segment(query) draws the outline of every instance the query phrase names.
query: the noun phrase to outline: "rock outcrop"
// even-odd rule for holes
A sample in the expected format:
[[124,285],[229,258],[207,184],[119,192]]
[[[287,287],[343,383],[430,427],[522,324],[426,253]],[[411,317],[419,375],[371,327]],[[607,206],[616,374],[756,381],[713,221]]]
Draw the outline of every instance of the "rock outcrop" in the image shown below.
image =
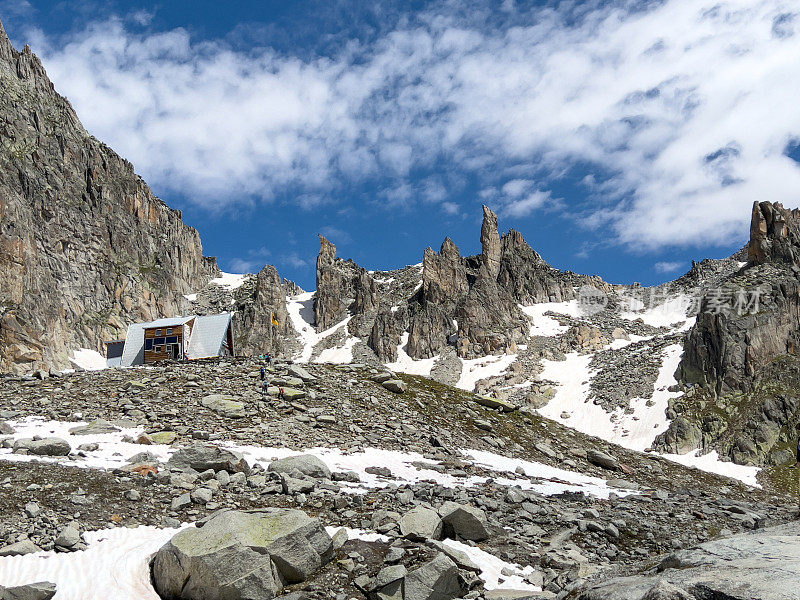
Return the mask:
[[199,527],[186,529],[177,534],[157,552],[152,564],[152,577],[156,590],[164,600],[220,600],[231,598],[246,600],[268,600],[278,595],[285,585],[303,582],[333,557],[332,540],[319,521],[298,510],[286,509],[263,509],[251,511],[222,511],[213,515]]
[[348,332],[368,340],[368,345],[382,362],[395,361],[403,332],[409,333],[403,350],[413,359],[427,359],[444,353],[451,347],[464,359],[500,352],[514,352],[517,343],[527,336],[529,324],[517,305],[573,299],[578,285],[587,284],[606,290],[611,288],[598,278],[579,276],[552,268],[527,243],[519,232],[513,230],[500,236],[497,214],[484,206],[481,233],[482,254],[471,257],[462,257],[458,247],[449,237],[445,239],[438,253],[430,248],[425,251],[422,264],[421,282],[411,290],[392,284],[387,291],[380,283],[393,281],[395,272],[383,279],[366,271],[354,263],[337,258],[335,246],[323,237],[317,264],[317,293],[315,303],[316,329],[323,332],[349,316]]
[[188,306],[183,296],[203,286],[216,269],[215,261],[204,259],[199,232],[183,223],[180,214],[155,197],[130,164],[86,132],[69,102],[55,91],[39,59],[27,47],[21,52],[15,51],[0,24],[0,266],[0,370],[22,372],[41,367],[68,367],[70,352],[80,347],[102,350],[102,341],[123,337],[128,323],[184,313]]
[[788,524],[702,544],[698,548],[676,552],[663,559],[656,569],[659,574],[618,578],[600,583],[577,595],[578,600],[704,600],[714,598],[730,600],[783,600],[797,596],[797,574],[800,563],[799,531],[797,524]]
[[797,352],[800,345],[800,269],[800,211],[784,209],[781,204],[754,203],[751,224],[751,236],[747,248],[747,264],[708,288],[702,299],[696,323],[685,338],[683,356],[676,375],[690,392],[685,398],[673,403],[670,429],[656,439],[654,447],[671,451],[714,450],[739,463],[762,465],[788,459],[785,452],[797,421],[796,374]]

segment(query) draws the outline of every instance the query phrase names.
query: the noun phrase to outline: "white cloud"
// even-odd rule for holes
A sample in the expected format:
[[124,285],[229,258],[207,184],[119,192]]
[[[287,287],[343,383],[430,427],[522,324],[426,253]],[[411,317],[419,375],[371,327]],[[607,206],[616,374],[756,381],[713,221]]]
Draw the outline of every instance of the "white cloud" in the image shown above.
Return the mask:
[[[182,29],[155,34],[133,34],[120,20],[92,25],[60,48],[40,37],[38,48],[57,87],[72,100],[89,130],[132,160],[147,179],[163,189],[179,190],[214,208],[249,196],[268,200],[289,185],[298,188],[298,198],[318,198],[343,185],[389,177],[392,182],[383,195],[389,206],[427,199],[410,174],[419,169],[474,175],[480,186],[505,199],[504,210],[517,217],[529,214],[548,197],[549,189],[572,165],[591,165],[597,176],[585,180],[593,203],[573,210],[583,224],[610,227],[621,243],[652,248],[672,244],[732,243],[744,237],[751,201],[767,199],[796,207],[800,168],[782,153],[788,140],[800,136],[800,56],[798,8],[794,0],[665,0],[629,10],[613,4],[569,14],[546,8],[522,11],[508,1],[501,21],[475,26],[445,9],[410,20],[368,44],[355,41],[335,56],[305,61],[268,50],[236,52],[219,42],[196,42]],[[434,188],[434,201],[446,201]]]
[[684,262],[672,261],[660,261],[655,263],[654,268],[659,273],[673,273],[686,266]]

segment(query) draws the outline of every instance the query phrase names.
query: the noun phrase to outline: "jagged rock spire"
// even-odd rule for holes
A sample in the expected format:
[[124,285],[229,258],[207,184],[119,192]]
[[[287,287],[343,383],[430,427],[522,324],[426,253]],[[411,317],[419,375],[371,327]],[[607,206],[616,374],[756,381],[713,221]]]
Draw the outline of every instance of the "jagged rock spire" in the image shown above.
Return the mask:
[[3,25],[2,20],[0,20],[0,59],[5,60],[12,59],[14,51],[13,47]]
[[498,227],[498,219],[496,214],[484,204],[483,209],[483,222],[481,232],[482,256],[488,272],[492,278],[496,278],[499,273],[502,250]]
[[780,203],[754,202],[751,219],[750,238],[748,246],[748,259],[751,264],[760,264],[773,261],[795,264],[800,262],[800,211],[796,209],[785,209]]

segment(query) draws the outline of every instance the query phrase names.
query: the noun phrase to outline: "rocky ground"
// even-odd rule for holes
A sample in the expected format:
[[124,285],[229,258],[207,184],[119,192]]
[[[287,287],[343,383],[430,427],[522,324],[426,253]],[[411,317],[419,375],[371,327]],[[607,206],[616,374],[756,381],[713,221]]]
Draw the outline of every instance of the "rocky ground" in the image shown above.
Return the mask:
[[[497,577],[542,597],[564,597],[592,578],[634,574],[652,565],[654,557],[706,541],[791,520],[797,507],[792,499],[672,463],[657,456],[630,451],[580,433],[505,402],[479,396],[420,377],[402,375],[389,379],[378,369],[357,365],[276,365],[268,369],[270,396],[262,395],[258,362],[248,358],[37,378],[5,377],[0,394],[3,439],[0,451],[0,556],[44,549],[62,553],[83,551],[87,531],[144,525],[171,527],[197,522],[222,509],[298,508],[331,528],[345,527],[385,536],[368,542],[356,535],[336,550],[334,559],[303,582],[286,587],[310,597],[361,597],[376,593],[374,577],[391,565],[410,573],[433,560],[442,549],[434,526],[453,502],[477,513],[473,525],[486,533],[449,532],[451,538],[508,563],[489,585],[475,574],[481,569],[445,547],[458,561],[463,595],[498,597]],[[337,451],[334,469],[280,470],[272,458],[312,452],[331,462],[331,457],[315,447]],[[38,423],[29,419],[39,417],[41,440],[21,437]]]

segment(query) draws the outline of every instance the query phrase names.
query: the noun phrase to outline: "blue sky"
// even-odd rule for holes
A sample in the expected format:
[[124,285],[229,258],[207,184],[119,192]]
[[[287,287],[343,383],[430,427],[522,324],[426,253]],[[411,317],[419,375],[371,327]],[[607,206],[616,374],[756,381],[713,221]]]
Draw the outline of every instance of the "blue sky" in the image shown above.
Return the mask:
[[420,262],[425,246],[437,248],[448,234],[466,254],[478,252],[481,203],[498,211],[502,229],[516,228],[553,266],[602,276],[606,281],[657,283],[684,273],[692,259],[727,256],[745,243],[752,201],[769,200],[796,207],[800,185],[800,111],[795,110],[800,92],[800,11],[791,0],[694,0],[562,2],[467,1],[407,2],[124,2],[0,0],[0,15],[15,45],[29,44],[42,59],[58,90],[71,100],[88,131],[128,158],[157,194],[201,231],[206,254],[218,256],[225,271],[255,271],[268,262],[307,289],[313,289],[318,232],[337,243],[340,255],[376,270]]

